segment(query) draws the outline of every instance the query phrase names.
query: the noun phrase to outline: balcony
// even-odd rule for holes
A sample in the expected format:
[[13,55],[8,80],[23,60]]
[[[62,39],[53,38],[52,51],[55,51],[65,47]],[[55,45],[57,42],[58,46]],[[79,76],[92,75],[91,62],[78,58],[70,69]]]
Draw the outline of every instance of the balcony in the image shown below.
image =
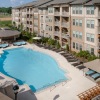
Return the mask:
[[37,20],[39,18],[37,16],[33,16],[35,17],[33,18]]
[[54,12],[55,15],[59,16],[60,14],[60,12],[56,12],[58,11]]
[[70,39],[68,38],[70,37],[68,33],[66,34],[67,33],[62,33],[62,38]]
[[69,16],[69,12],[62,12],[62,15],[65,16]]
[[55,26],[60,26],[60,21],[55,21]]
[[67,22],[62,22],[62,24],[60,24],[64,27],[68,27],[67,28],[69,27],[69,23]]
[[60,32],[59,31],[55,31],[54,34],[55,36],[59,36],[60,34]]
[[38,24],[34,24],[34,27],[38,27]]

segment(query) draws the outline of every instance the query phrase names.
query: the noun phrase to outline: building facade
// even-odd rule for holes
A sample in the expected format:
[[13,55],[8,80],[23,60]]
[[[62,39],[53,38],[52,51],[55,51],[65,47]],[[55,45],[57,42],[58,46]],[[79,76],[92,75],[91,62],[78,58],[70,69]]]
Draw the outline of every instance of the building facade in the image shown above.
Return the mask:
[[66,46],[64,45],[68,44],[71,50],[77,52],[78,52],[81,50],[87,50],[92,54],[94,54],[98,56],[100,52],[100,1],[98,0],[75,0],[39,0],[34,2],[33,2],[17,7],[12,9],[12,21],[16,23],[16,26],[23,24],[24,29],[27,30],[32,33],[32,32],[36,32],[37,34],[37,35],[45,37],[50,37],[57,40],[61,45],[62,46]]

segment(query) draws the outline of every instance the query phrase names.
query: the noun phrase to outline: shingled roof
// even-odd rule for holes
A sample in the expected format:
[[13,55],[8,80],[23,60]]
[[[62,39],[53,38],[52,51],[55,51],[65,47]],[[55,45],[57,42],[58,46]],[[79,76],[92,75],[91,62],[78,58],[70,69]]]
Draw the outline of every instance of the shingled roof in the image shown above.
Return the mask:
[[94,5],[100,5],[100,0],[92,0],[84,5],[87,5],[85,6]]
[[86,3],[90,1],[91,0],[76,0],[73,2],[69,4],[74,5],[80,5],[81,3],[81,5]]

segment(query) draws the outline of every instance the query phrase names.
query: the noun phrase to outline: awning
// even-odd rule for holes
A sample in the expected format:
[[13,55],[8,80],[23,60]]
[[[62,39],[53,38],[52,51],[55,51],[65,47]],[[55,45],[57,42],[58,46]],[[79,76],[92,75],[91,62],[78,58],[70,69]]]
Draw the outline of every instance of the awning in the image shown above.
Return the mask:
[[99,73],[100,73],[100,59],[97,59],[86,63],[84,63],[84,67],[85,65],[86,67],[95,71]]
[[42,38],[40,37],[33,37],[34,40],[40,40]]

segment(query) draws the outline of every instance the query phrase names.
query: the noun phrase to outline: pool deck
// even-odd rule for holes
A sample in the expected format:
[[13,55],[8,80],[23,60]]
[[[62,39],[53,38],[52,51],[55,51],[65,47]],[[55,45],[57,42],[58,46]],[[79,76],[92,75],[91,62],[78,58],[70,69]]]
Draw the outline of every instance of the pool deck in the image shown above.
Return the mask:
[[[33,44],[32,45],[28,44],[26,45],[25,45],[22,47],[30,48],[34,50],[42,52],[47,54],[53,57],[54,59],[55,57],[55,59],[63,70],[67,72],[66,74],[70,79],[67,83],[65,82],[59,84],[55,86],[53,86],[42,91],[35,93],[35,95],[37,99],[33,99],[29,97],[30,98],[25,100],[79,100],[79,97],[78,99],[77,95],[86,90],[96,85],[97,84],[93,82],[85,77],[83,71],[81,70],[79,70],[74,67],[61,55],[60,54],[53,51],[41,48]],[[9,49],[19,47],[17,46],[12,46],[10,47],[4,49]],[[0,53],[1,53],[3,49],[0,49]]]

